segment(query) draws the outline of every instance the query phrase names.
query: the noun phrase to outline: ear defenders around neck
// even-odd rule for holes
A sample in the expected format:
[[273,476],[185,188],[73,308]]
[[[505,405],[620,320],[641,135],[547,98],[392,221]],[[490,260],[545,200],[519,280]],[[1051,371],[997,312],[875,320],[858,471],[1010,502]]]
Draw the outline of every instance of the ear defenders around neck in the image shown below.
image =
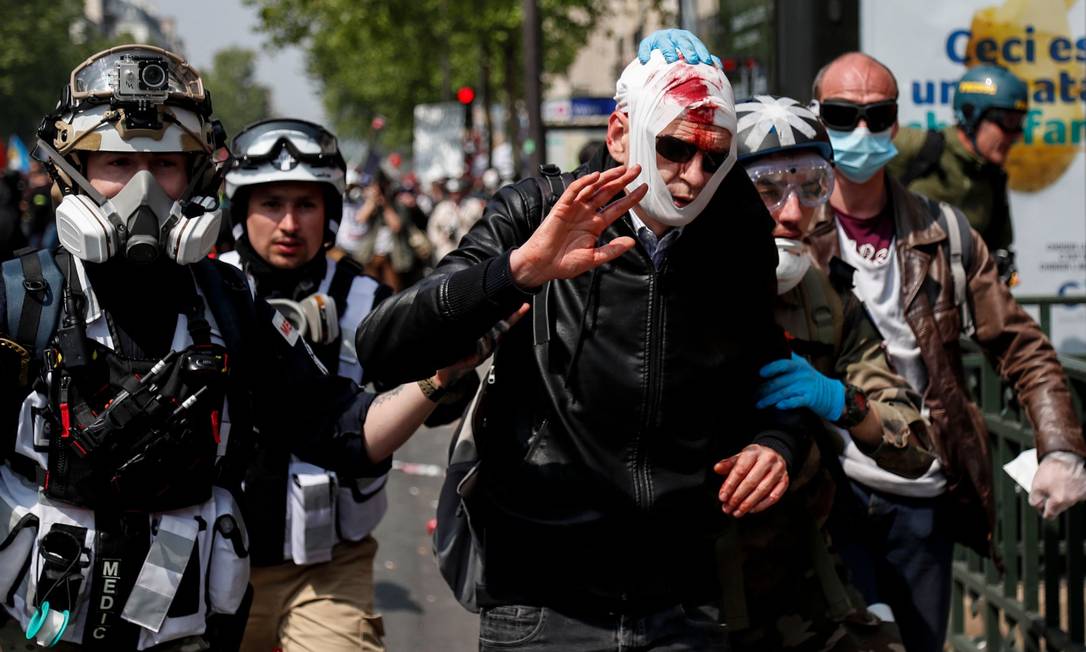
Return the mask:
[[286,317],[301,335],[314,344],[323,345],[335,342],[340,336],[338,313],[335,302],[328,294],[316,293],[298,302],[287,299],[269,299],[268,303]]

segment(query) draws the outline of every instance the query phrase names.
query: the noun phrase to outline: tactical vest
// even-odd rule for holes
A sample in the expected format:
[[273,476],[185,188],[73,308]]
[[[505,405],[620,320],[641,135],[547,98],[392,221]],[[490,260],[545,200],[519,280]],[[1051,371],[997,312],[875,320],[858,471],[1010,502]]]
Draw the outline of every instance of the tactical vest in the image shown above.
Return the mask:
[[[333,547],[338,541],[359,541],[371,533],[387,510],[387,497],[384,491],[387,475],[354,479],[340,479],[334,472],[302,461],[285,451],[270,444],[259,449],[245,486],[247,500],[268,514],[284,514],[282,519],[268,519],[252,529],[254,565],[270,565],[289,560],[300,565],[330,561]],[[328,370],[360,384],[364,381],[363,371],[354,348],[355,332],[359,324],[374,307],[380,286],[376,280],[363,274],[358,266],[348,259],[336,261],[329,258],[326,273],[316,291],[333,297],[339,317],[340,336],[337,341],[324,345],[310,344],[314,351]],[[220,257],[223,262],[243,268],[238,252],[230,252]],[[250,284],[255,293],[255,282],[250,276]]]
[[35,252],[4,264],[9,331],[28,354],[28,378],[34,382],[21,407],[14,454],[0,474],[0,592],[8,610],[40,645],[61,640],[83,644],[89,649],[144,649],[174,639],[202,634],[212,613],[235,613],[248,583],[247,536],[231,490],[241,476],[236,461],[250,437],[246,397],[237,388],[231,363],[240,342],[246,290],[225,291],[226,278],[211,260],[191,266],[193,281],[189,307],[178,318],[170,354],[158,361],[131,359],[116,350],[117,334],[109,315],[99,304],[80,261],[62,252]]

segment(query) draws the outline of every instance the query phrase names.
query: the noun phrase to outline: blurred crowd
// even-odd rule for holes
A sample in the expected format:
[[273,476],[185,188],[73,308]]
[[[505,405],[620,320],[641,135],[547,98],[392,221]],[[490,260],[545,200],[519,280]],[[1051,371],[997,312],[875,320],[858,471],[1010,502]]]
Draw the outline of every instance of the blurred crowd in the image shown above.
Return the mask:
[[348,171],[343,219],[336,236],[336,247],[362,264],[366,272],[397,291],[409,286],[430,271],[435,263],[456,247],[460,240],[482,215],[487,200],[499,187],[501,180],[497,170],[488,169],[482,175],[433,179],[425,188],[413,172],[396,180],[380,169],[369,175],[352,169]]

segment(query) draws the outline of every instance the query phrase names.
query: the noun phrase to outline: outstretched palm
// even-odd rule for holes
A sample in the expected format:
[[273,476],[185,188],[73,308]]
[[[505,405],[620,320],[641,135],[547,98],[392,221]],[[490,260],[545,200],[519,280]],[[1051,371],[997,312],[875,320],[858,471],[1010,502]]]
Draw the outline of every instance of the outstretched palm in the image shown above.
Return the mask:
[[647,189],[644,185],[606,207],[606,202],[637,177],[640,171],[639,166],[630,167],[620,166],[601,173],[593,173],[571,183],[537,229],[523,246],[513,252],[511,262],[514,278],[523,287],[537,287],[550,280],[573,278],[618,257],[635,245],[631,237],[620,237],[598,247],[599,237],[608,226],[628,211],[642,199]]

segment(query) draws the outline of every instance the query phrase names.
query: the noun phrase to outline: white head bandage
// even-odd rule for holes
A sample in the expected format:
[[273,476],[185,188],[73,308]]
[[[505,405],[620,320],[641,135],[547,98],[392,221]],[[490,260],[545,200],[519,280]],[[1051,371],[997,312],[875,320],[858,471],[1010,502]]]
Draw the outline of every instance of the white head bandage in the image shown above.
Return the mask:
[[[629,165],[640,164],[642,173],[626,188],[631,191],[643,183],[648,184],[648,192],[639,204],[639,212],[669,226],[681,226],[689,223],[703,211],[736,161],[736,115],[732,89],[722,70],[715,66],[703,64],[689,65],[681,61],[671,64],[666,63],[660,51],[654,51],[648,63],[643,65],[636,59],[627,66],[617,84],[616,109],[629,115]],[[733,135],[728,156],[691,203],[681,208],[676,206],[656,165],[656,137],[673,121],[685,113],[685,119],[721,127]]]

